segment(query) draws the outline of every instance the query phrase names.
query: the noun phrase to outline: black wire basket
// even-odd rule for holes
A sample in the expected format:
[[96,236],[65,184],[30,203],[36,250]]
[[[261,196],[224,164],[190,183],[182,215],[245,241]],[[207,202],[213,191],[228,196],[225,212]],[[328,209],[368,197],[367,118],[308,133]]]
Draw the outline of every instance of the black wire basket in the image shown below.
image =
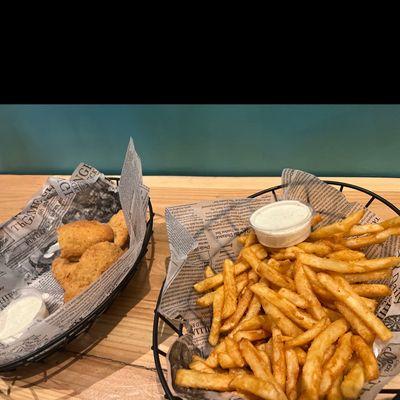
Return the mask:
[[[161,298],[162,288],[159,295],[155,311],[153,325],[153,334],[152,349],[157,373],[165,394],[164,397],[169,400],[182,400],[181,398],[173,395],[169,386],[160,360],[160,356],[166,358],[167,354],[159,348],[159,329],[160,321],[162,321],[172,329],[177,336],[182,336],[183,332],[183,323],[174,324],[174,323],[163,316],[157,311]],[[382,203],[400,216],[400,209],[381,196],[367,189],[348,183],[336,181],[325,180],[324,182],[333,186],[339,187],[339,191],[342,192],[345,187],[364,193],[368,195],[368,200],[365,204],[366,209],[370,206],[372,202],[376,200]],[[258,192],[247,197],[254,198],[271,192],[276,202],[278,200],[277,191],[283,188],[283,185],[279,185]],[[400,389],[384,389],[379,393],[396,394],[395,399],[400,400]]]
[[[18,367],[42,360],[62,348],[83,333],[87,332],[93,324],[111,305],[115,299],[121,292],[138,271],[139,265],[145,254],[152,234],[154,213],[151,202],[149,197],[148,204],[148,216],[146,224],[146,231],[142,247],[138,257],[134,264],[128,273],[120,283],[108,297],[84,319],[62,334],[56,337],[30,354],[22,358],[4,365],[0,367],[0,372],[12,371]],[[118,186],[120,178],[116,176],[107,176],[108,180],[115,182]]]

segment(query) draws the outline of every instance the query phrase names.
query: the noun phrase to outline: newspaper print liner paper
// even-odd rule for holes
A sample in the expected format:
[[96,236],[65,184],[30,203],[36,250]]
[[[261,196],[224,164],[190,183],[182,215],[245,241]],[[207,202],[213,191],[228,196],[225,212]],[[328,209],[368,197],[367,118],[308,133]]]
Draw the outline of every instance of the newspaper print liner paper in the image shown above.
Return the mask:
[[[203,279],[204,267],[210,264],[216,272],[222,271],[222,261],[228,257],[235,259],[235,238],[242,232],[249,228],[249,217],[254,210],[275,200],[269,194],[253,199],[220,200],[172,207],[166,210],[166,220],[171,254],[171,258],[159,310],[167,318],[184,321],[189,333],[176,340],[167,354],[168,376],[169,385],[176,395],[186,399],[212,399],[241,398],[233,393],[222,393],[180,388],[173,384],[177,368],[187,368],[193,354],[198,354],[204,357],[208,356],[210,347],[207,341],[211,319],[212,310],[198,307],[195,302],[198,296],[193,289],[193,284]],[[341,192],[312,175],[299,170],[285,169],[282,173],[282,182],[284,186],[283,199],[297,200],[309,203],[315,211],[323,215],[324,219],[317,227],[329,224],[339,220],[363,206],[357,203],[349,203]],[[393,269],[392,277],[389,283],[393,291],[393,295],[382,300],[376,313],[394,333],[391,343],[374,342],[374,350],[378,357],[380,376],[375,382],[366,384],[360,398],[364,400],[373,399],[376,395],[389,380],[400,372],[400,267]],[[386,243],[369,247],[366,252],[368,258],[373,258],[400,255],[400,237],[391,237]],[[361,223],[369,223],[378,221],[379,217],[367,209]]]
[[[109,296],[130,270],[140,253],[146,230],[146,213],[148,201],[148,188],[143,185],[141,163],[130,138],[121,175],[120,184],[118,188],[93,167],[80,163],[69,180],[54,177],[50,177],[39,193],[29,201],[23,211],[0,226],[0,310],[7,305],[19,289],[27,286],[34,287],[43,293],[46,305],[51,314],[46,319],[31,326],[16,342],[5,345],[0,343],[0,366],[24,357],[58,336],[84,319]],[[54,279],[50,270],[52,261],[60,251],[55,252],[52,257],[46,258],[45,254],[57,241],[56,228],[62,224],[81,219],[95,219],[106,223],[122,206],[130,235],[130,246],[120,259],[82,294],[66,304],[63,303],[63,290]]]

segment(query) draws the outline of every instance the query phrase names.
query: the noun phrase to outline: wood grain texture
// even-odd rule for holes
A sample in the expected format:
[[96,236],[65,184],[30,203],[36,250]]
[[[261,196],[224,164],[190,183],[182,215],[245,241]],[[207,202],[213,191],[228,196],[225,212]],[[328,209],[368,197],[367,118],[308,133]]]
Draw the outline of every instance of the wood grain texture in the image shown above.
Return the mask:
[[[0,398],[49,400],[56,399],[163,399],[163,391],[157,380],[151,349],[152,325],[155,305],[165,274],[169,258],[169,253],[164,215],[165,207],[173,205],[189,203],[205,200],[232,197],[242,197],[280,183],[280,177],[263,177],[249,178],[149,176],[143,179],[150,188],[150,194],[155,212],[154,233],[145,258],[141,263],[138,273],[108,310],[93,326],[90,330],[68,345],[66,349],[56,353],[43,362],[8,373],[0,380]],[[38,191],[46,180],[45,176],[0,175],[0,185],[3,189],[0,194],[0,221],[4,221],[19,212],[30,198]],[[329,178],[359,185],[376,192],[385,197],[396,205],[400,207],[400,179],[390,178]],[[174,339],[173,331],[163,324],[160,329],[162,349],[167,350]],[[345,193],[351,201],[367,201],[368,197],[345,189]],[[387,212],[384,207],[374,202],[370,207],[382,217],[392,216],[392,212]],[[400,388],[400,375],[387,386],[391,388]],[[383,395],[378,398],[391,399],[391,395]]]

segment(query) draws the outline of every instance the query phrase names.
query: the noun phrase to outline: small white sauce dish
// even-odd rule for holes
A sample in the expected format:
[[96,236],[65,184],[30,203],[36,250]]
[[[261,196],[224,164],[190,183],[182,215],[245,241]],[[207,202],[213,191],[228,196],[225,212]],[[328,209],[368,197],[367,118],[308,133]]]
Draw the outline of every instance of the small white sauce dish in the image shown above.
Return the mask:
[[35,323],[44,320],[48,315],[48,311],[44,302],[43,299],[42,293],[35,289],[31,288],[27,288],[25,289],[21,289],[18,294],[0,313],[0,343],[9,344],[21,337],[26,330]]
[[305,240],[311,234],[311,222],[313,211],[311,207],[301,202],[293,200],[285,200],[272,203],[262,207],[254,212],[250,218],[250,223],[255,232],[259,242],[265,246],[273,248],[281,248],[295,245]]

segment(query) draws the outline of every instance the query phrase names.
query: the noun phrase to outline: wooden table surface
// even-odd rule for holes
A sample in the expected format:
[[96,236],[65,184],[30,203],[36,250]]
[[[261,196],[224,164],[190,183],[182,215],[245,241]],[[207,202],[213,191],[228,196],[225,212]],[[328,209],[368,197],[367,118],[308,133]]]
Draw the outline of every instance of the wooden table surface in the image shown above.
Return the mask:
[[[168,263],[169,253],[164,215],[165,207],[211,199],[246,196],[257,191],[280,183],[279,177],[238,178],[212,177],[182,177],[148,176],[143,179],[150,188],[150,194],[155,212],[154,233],[145,258],[137,274],[105,314],[104,313],[89,331],[41,363],[19,369],[0,378],[0,399],[97,399],[163,399],[163,392],[157,378],[151,350],[152,327],[155,304],[163,281]],[[46,180],[46,176],[28,176],[0,175],[0,221],[4,221],[19,212],[24,205]],[[359,185],[376,192],[400,207],[400,178],[329,178]],[[169,327],[161,326],[162,349],[167,350],[174,337]],[[370,205],[373,210],[383,217],[394,215],[375,201]],[[344,193],[353,201],[366,201],[368,197],[345,189]],[[388,388],[400,388],[400,375],[389,384]],[[379,395],[380,399],[392,398],[392,395]]]

